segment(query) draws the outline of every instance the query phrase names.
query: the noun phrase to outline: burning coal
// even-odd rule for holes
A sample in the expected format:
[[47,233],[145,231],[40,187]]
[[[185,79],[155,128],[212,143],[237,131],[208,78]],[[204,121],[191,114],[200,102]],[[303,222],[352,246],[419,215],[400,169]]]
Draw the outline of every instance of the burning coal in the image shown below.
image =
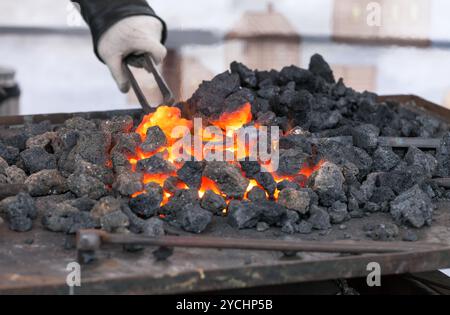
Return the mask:
[[190,99],[173,107],[160,106],[152,113],[143,117],[120,116],[105,120],[91,120],[74,117],[57,126],[44,122],[19,128],[0,128],[0,185],[23,184],[27,192],[0,201],[0,214],[14,231],[30,230],[38,214],[39,198],[54,195],[55,201],[42,210],[41,220],[45,228],[57,232],[72,233],[81,228],[101,228],[107,231],[124,233],[129,231],[154,236],[164,233],[164,225],[169,224],[189,232],[199,233],[207,229],[214,217],[226,215],[226,222],[237,229],[254,228],[263,231],[270,227],[280,227],[282,232],[308,234],[315,230],[324,230],[370,213],[388,213],[395,223],[368,226],[364,230],[369,237],[384,240],[399,238],[397,224],[419,229],[432,223],[434,202],[449,197],[449,192],[433,183],[433,179],[450,177],[450,139],[449,126],[433,118],[417,114],[394,102],[379,102],[376,95],[368,92],[359,93],[345,86],[342,80],[336,82],[329,66],[320,55],[314,55],[308,70],[290,66],[278,71],[254,71],[238,63],[232,63],[231,70],[202,83]]

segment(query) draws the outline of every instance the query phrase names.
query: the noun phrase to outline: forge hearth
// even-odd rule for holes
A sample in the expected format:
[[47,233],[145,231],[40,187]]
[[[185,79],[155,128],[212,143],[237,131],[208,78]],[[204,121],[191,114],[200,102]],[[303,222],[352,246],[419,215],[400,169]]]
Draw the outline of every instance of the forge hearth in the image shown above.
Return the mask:
[[[364,227],[363,234],[378,240],[400,239],[404,229],[412,240],[416,230],[432,224],[435,203],[449,198],[450,193],[431,179],[450,176],[449,125],[430,116],[417,113],[391,101],[379,102],[375,93],[359,93],[345,86],[342,80],[336,81],[328,65],[320,55],[314,55],[308,70],[290,66],[278,71],[254,71],[237,62],[231,63],[231,69],[202,84],[190,99],[173,107],[161,106],[149,115],[136,117],[121,115],[103,119],[70,118],[56,125],[46,121],[17,128],[0,128],[0,185],[23,185],[25,191],[0,201],[0,212],[10,229],[18,232],[29,231],[38,219],[47,230],[71,234],[82,228],[98,228],[117,233],[142,233],[146,235],[160,235],[167,226],[182,232],[204,233],[219,216],[222,223],[235,229],[278,230],[281,235],[309,235],[318,230],[323,237],[334,226],[345,226],[348,222],[378,214],[386,214],[386,222]],[[421,149],[413,146],[393,147],[380,145],[386,137],[438,139],[440,144],[434,149]],[[251,150],[266,146],[273,160],[252,159]],[[39,200],[47,196],[58,196],[45,210],[37,211]],[[253,128],[258,134],[240,140],[238,133],[245,128]],[[180,150],[180,140],[191,142]],[[268,136],[263,145],[263,134]]]

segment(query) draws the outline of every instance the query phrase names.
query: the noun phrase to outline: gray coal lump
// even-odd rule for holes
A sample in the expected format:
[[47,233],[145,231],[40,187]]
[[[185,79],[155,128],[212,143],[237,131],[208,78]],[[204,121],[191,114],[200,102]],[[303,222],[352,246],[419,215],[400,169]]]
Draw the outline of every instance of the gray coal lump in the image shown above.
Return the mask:
[[174,194],[177,190],[185,188],[185,184],[182,180],[177,177],[173,176],[169,176],[164,182],[163,187],[164,191],[168,192],[169,193]]
[[5,175],[5,171],[9,166],[7,162],[0,156],[0,174]]
[[312,206],[310,212],[311,213],[310,217],[308,221],[311,225],[313,229],[318,230],[327,230],[331,228],[330,217],[327,211],[324,209],[320,207],[316,206]]
[[201,185],[202,176],[205,164],[204,162],[196,161],[186,161],[183,165],[177,172],[177,176],[184,182],[192,189],[199,189]]
[[414,147],[410,147],[405,157],[405,161],[410,165],[421,167],[420,168],[422,172],[427,178],[431,178],[434,174],[438,165],[438,162],[433,155],[424,152],[419,149]]
[[184,207],[178,212],[176,216],[176,220],[180,223],[181,226],[185,231],[199,234],[204,231],[211,222],[212,218],[212,213],[209,211],[203,209],[197,204],[193,205],[188,205]]
[[287,188],[282,190],[279,194],[278,199],[278,203],[290,210],[294,210],[302,214],[306,214],[309,210],[309,208],[311,201],[309,192],[296,190],[289,188]]
[[165,234],[164,223],[162,220],[156,217],[154,217],[147,220],[146,220],[143,226],[142,234],[146,236],[152,237],[161,236]]
[[216,182],[220,191],[230,198],[236,198],[240,199],[244,197],[246,191],[249,184],[249,180],[243,176],[241,170],[237,167],[233,165],[226,162],[221,162],[215,161],[206,163],[206,166],[202,175]]
[[322,204],[325,206],[330,206],[336,201],[346,201],[344,190],[343,192],[344,177],[340,168],[336,165],[330,162],[325,162],[320,169],[313,174],[311,178],[312,185],[312,189],[318,194],[321,205]]
[[32,175],[26,179],[25,184],[31,196],[35,197],[56,194],[60,194],[64,193],[68,191],[66,180],[57,170],[44,170],[39,172]]
[[64,126],[68,129],[78,130],[79,131],[93,131],[97,129],[96,125],[93,121],[87,120],[79,116],[68,119],[64,122]]
[[136,166],[136,171],[148,174],[163,174],[172,173],[176,171],[176,167],[164,158],[163,154],[158,153],[154,155],[147,159],[139,160]]
[[46,133],[29,138],[26,142],[26,148],[28,149],[34,147],[40,147],[44,149],[48,152],[51,153],[51,151],[56,151],[57,147],[58,135],[56,132],[46,132]]
[[415,228],[420,228],[426,225],[431,225],[434,207],[430,198],[418,185],[416,185],[400,195],[395,199],[391,203],[390,213],[397,222],[409,225]]
[[90,212],[91,216],[94,218],[99,219],[104,216],[111,213],[118,211],[121,211],[121,207],[122,207],[120,199],[115,198],[111,196],[106,196],[99,200],[93,207]]
[[106,214],[100,218],[100,225],[102,229],[108,232],[120,232],[127,228],[130,224],[128,217],[121,211],[120,210]]
[[358,176],[359,179],[369,174],[372,168],[373,161],[370,155],[364,150],[354,146],[350,145],[344,145],[336,141],[330,140],[324,140],[319,142],[317,146],[318,158],[327,161],[332,162],[342,167],[348,163],[351,163],[357,167],[359,171]]
[[296,227],[295,227],[300,218],[299,214],[295,211],[287,210],[281,222],[282,227],[281,230],[283,233],[290,234],[294,234],[296,231]]
[[366,236],[376,241],[392,241],[396,239],[396,238],[399,234],[399,229],[396,224],[388,223],[377,224],[369,223],[364,226],[363,229],[366,233]]
[[198,205],[199,201],[198,191],[193,189],[181,189],[175,192],[175,193],[164,206],[159,209],[160,213],[167,215],[170,217],[174,217],[181,209],[191,205]]
[[142,178],[142,174],[138,172],[134,173],[130,171],[124,171],[117,175],[115,181],[113,185],[113,189],[118,192],[123,196],[130,196],[134,194],[143,190]]
[[131,131],[133,127],[134,124],[133,119],[131,116],[126,115],[124,116],[116,116],[109,120],[105,120],[100,123],[100,129],[105,132],[110,134],[127,133]]
[[87,175],[98,179],[106,185],[112,185],[114,180],[114,175],[112,170],[103,165],[94,164],[84,160],[80,157],[75,157],[75,164],[74,173],[82,173]]
[[378,138],[380,134],[380,129],[374,125],[368,124],[365,124],[358,126],[353,129],[353,139],[355,146],[364,149],[373,149],[377,147],[378,143]]
[[68,203],[64,202],[56,205],[51,208],[47,210],[42,219],[42,223],[45,228],[51,231],[56,232],[61,232],[69,234],[75,234],[78,230],[83,229],[97,228],[99,225],[98,221],[90,215],[90,213],[81,211],[76,208],[72,206]]
[[145,192],[129,200],[129,205],[132,211],[137,215],[142,218],[147,219],[154,216],[159,208],[161,203],[163,199],[163,190],[159,185],[155,184],[153,185],[147,185]]
[[154,126],[152,127],[151,127],[147,130],[146,137],[144,141],[140,146],[141,150],[145,153],[150,153],[154,152],[167,145],[167,139],[164,133],[160,127],[158,126]]
[[22,161],[26,171],[31,174],[47,169],[47,170],[52,169],[56,169],[57,167],[56,159],[55,155],[48,153],[45,149],[38,147],[34,147],[21,152],[20,155],[21,161]]
[[301,222],[295,225],[295,231],[300,234],[311,234],[313,229],[313,224],[307,221],[303,220]]
[[224,209],[225,210],[227,206],[227,204],[222,196],[221,196],[215,193],[211,190],[207,190],[202,197],[201,200],[200,204],[202,208],[211,212],[217,215],[221,215]]
[[267,200],[266,192],[262,188],[255,186],[257,187],[253,187],[247,194],[247,198],[252,201],[255,202]]
[[267,223],[270,225],[274,225],[280,222],[281,222],[282,218],[286,215],[287,209],[281,205],[273,201],[269,200],[263,200],[265,201],[260,201],[253,203],[253,206],[259,208],[260,216],[259,220]]
[[27,178],[27,176],[25,172],[20,168],[14,165],[10,166],[5,169],[4,173],[7,179],[7,183],[12,184],[24,184]]
[[93,164],[101,165],[105,166],[107,164],[109,157],[108,153],[110,149],[112,139],[110,134],[100,131],[94,131],[90,132],[82,132],[78,140],[77,144],[74,148],[74,154],[81,156],[82,159]]
[[67,182],[68,187],[70,191],[74,193],[78,197],[82,197],[86,196],[90,198],[95,200],[99,199],[107,194],[107,189],[105,185],[99,180],[93,177],[82,174],[73,174],[68,177]]
[[328,212],[329,212],[331,223],[336,224],[340,224],[349,219],[350,219],[350,217],[348,213],[347,204],[339,201],[337,201],[330,207]]
[[296,149],[290,149],[286,150],[280,150],[279,161],[279,165],[277,171],[278,175],[293,175],[298,174],[302,167],[308,162],[309,156],[301,151],[297,151]]
[[66,202],[68,204],[80,210],[81,211],[87,212],[91,211],[91,210],[96,203],[96,201],[91,199],[87,197],[80,197],[82,198],[73,199]]
[[19,193],[18,195],[11,197],[5,199],[0,202],[0,214],[5,220],[8,224],[10,229],[14,231],[21,232],[25,232],[31,230],[33,225],[33,220],[36,219],[37,213],[37,209],[35,203],[33,199],[29,194],[25,193]]
[[248,201],[242,201],[232,200],[228,206],[228,212],[227,221],[229,225],[235,228],[240,229],[244,229],[251,228],[255,227],[259,220],[261,213],[261,208],[254,206],[254,204]]
[[382,171],[387,172],[391,170],[398,165],[401,159],[400,158],[392,149],[393,148],[383,147],[378,147],[374,153],[373,156],[373,161],[374,165],[373,166],[376,171]]

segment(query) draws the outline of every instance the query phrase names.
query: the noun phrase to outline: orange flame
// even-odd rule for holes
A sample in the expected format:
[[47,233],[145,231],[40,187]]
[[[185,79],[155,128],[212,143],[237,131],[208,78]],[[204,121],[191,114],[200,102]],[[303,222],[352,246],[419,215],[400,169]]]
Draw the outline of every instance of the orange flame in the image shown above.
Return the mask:
[[181,112],[179,108],[175,107],[163,106],[159,106],[154,113],[149,114],[144,117],[141,123],[137,128],[136,131],[141,137],[142,141],[146,140],[147,131],[150,127],[159,126],[166,136],[169,145],[172,145],[177,139],[172,137],[172,132],[175,127],[180,127],[182,126],[187,128],[190,130],[192,127],[192,122],[188,120],[181,118]]
[[199,191],[199,198],[202,198],[206,191],[209,190],[210,190],[219,195],[224,196],[224,195],[220,190],[215,182],[210,179],[206,177],[202,177],[201,184]]
[[[246,102],[239,110],[232,112],[228,113],[224,113],[220,116],[218,120],[212,121],[211,124],[220,128],[225,131],[226,130],[233,132],[240,129],[246,124],[250,123],[252,121],[251,104]],[[227,134],[227,136],[232,136],[232,134]]]

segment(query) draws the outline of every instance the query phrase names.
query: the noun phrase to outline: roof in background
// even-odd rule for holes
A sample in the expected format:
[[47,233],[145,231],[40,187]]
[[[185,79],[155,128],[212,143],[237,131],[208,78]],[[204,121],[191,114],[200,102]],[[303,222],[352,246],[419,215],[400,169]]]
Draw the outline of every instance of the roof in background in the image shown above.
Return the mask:
[[235,25],[231,29],[227,34],[225,38],[231,39],[235,38],[264,37],[271,36],[295,38],[300,38],[299,34],[294,27],[285,16],[280,13],[273,10],[272,6],[269,5],[268,9],[265,11],[255,12],[249,11],[245,12]]

